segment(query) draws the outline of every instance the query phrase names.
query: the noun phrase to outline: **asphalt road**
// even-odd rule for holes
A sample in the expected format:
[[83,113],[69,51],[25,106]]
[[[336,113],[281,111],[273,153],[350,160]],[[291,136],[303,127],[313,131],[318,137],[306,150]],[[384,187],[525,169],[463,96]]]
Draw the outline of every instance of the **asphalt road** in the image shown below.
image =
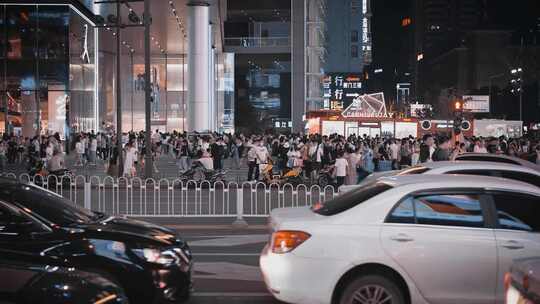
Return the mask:
[[267,293],[258,265],[259,255],[269,237],[265,224],[266,219],[251,220],[249,229],[235,230],[230,225],[230,219],[199,219],[155,218],[146,220],[167,226],[177,231],[189,244],[193,252],[195,261],[194,276],[194,293],[188,304],[282,304]]

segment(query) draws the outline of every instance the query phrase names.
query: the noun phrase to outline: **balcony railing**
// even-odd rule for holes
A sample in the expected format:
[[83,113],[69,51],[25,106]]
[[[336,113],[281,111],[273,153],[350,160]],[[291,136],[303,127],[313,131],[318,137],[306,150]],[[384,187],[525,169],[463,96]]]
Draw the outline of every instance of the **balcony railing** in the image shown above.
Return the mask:
[[236,37],[234,38],[225,38],[225,46],[236,47],[255,48],[278,47],[286,47],[290,46],[290,37]]

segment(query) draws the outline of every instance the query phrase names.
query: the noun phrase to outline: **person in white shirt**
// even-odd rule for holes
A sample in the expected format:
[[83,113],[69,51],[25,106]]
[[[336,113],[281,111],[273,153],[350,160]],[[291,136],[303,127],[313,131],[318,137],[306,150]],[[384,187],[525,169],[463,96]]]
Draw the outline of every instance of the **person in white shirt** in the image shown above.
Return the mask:
[[89,148],[89,163],[94,165],[96,164],[97,148],[98,147],[97,140],[94,136],[90,139]]
[[268,160],[270,156],[268,150],[264,144],[262,140],[261,139],[255,147],[256,161],[259,167],[259,172],[263,172],[263,171],[268,163]]
[[335,162],[336,177],[337,187],[339,187],[344,184],[347,173],[348,167],[349,166],[348,162],[344,157],[342,152],[338,157]]
[[76,154],[77,152],[77,161],[75,165],[82,166],[84,165],[84,154],[85,150],[84,145],[80,138],[79,138],[76,143],[75,148]]
[[479,141],[478,139],[475,145],[473,150],[474,152],[475,153],[488,153],[486,146],[485,148],[485,143],[483,139],[480,139]]
[[257,163],[257,156],[255,151],[256,147],[252,144],[251,143],[246,147],[249,149],[247,153],[248,169],[248,181],[258,180],[259,176],[259,171]]
[[64,159],[61,152],[55,149],[53,157],[48,161],[48,170],[52,173],[58,172],[59,171],[65,169],[64,160]]
[[301,154],[296,145],[297,144],[293,144],[290,149],[287,153],[288,160],[287,165],[288,168],[292,168],[299,167],[301,166],[300,162],[301,158]]
[[137,160],[135,147],[133,146],[133,142],[129,141],[125,148],[125,150],[124,171],[123,172],[124,176],[131,177],[137,176],[136,175],[136,170],[135,163]]

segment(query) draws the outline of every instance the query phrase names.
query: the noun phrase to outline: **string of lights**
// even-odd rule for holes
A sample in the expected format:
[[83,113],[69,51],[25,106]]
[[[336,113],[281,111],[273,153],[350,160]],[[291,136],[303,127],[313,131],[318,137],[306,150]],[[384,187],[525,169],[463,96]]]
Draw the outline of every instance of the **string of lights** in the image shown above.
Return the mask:
[[178,27],[182,34],[184,38],[186,38],[186,34],[184,24],[181,19],[176,9],[173,1],[171,0],[169,2],[170,9],[172,14],[175,18],[176,21],[178,25]]

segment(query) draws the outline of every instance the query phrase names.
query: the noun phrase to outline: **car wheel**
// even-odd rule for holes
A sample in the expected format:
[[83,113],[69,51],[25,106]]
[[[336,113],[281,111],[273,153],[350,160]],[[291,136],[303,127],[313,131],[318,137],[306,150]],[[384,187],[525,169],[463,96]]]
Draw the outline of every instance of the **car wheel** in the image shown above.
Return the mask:
[[379,275],[369,275],[357,278],[350,282],[343,293],[339,302],[341,304],[404,304],[405,302],[403,293],[399,287],[391,280]]

